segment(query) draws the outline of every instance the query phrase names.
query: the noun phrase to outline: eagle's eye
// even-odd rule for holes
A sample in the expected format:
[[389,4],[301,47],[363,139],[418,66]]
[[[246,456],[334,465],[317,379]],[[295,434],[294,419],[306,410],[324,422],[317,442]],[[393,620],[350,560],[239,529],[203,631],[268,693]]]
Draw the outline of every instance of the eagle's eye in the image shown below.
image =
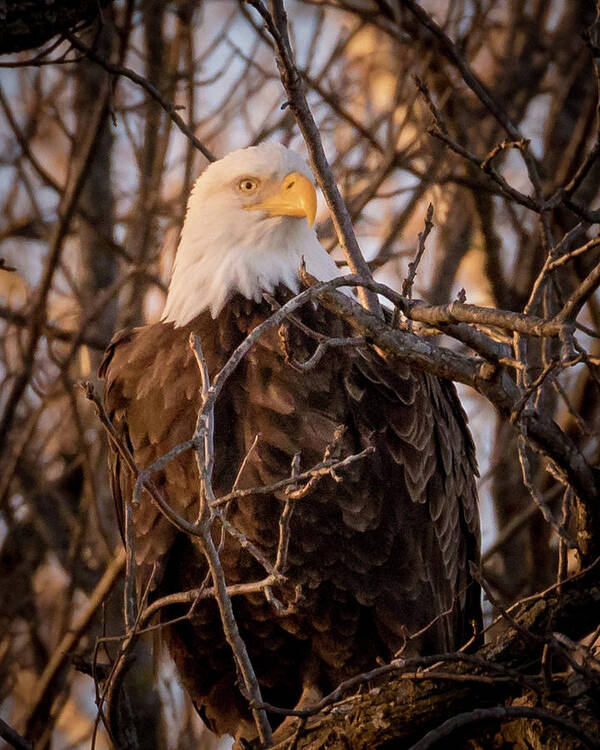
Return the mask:
[[258,181],[252,178],[246,177],[239,181],[238,186],[239,190],[244,193],[248,194],[253,192],[257,189],[258,185]]

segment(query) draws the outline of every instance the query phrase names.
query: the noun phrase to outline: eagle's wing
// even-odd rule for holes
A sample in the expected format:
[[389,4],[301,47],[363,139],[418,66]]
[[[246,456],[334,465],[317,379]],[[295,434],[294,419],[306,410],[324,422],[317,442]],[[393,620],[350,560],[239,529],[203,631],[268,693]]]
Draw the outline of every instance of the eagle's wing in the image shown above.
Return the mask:
[[[334,666],[352,662],[358,652],[361,623],[342,621],[336,599],[375,607],[379,635],[392,652],[402,646],[405,634],[428,628],[410,648],[438,651],[458,647],[472,636],[472,621],[480,623],[479,587],[472,581],[467,564],[479,557],[479,532],[475,480],[476,469],[472,441],[453,385],[415,371],[402,362],[387,363],[372,350],[331,350],[313,371],[301,372],[285,362],[280,334],[265,335],[247,358],[242,393],[236,397],[236,411],[243,416],[245,450],[259,434],[258,447],[249,456],[244,477],[247,487],[268,484],[288,475],[292,457],[299,452],[304,470],[319,462],[337,427],[343,424],[348,429],[336,448],[339,456],[355,454],[372,445],[376,453],[342,472],[342,482],[324,478],[293,510],[289,577],[304,584],[306,609],[319,633],[316,648]],[[276,530],[265,531],[264,497],[241,504],[234,521],[263,544],[276,545]],[[341,324],[322,309],[307,312],[302,320],[317,331],[342,335]],[[298,332],[289,336],[289,356],[305,362],[317,344]],[[297,634],[305,635],[299,623]]]
[[[115,512],[121,537],[124,542],[124,515],[123,496],[120,479],[122,468],[122,458],[111,444],[108,455],[111,489],[115,507]],[[119,331],[112,338],[103,356],[98,373],[101,378],[107,378],[108,369],[113,360],[115,351],[121,343],[129,342],[135,334],[135,328],[130,327]],[[111,378],[111,387],[107,384],[104,391],[104,405],[107,409],[107,415],[116,431],[118,436],[129,449],[130,443],[126,434],[126,426],[117,417],[107,397],[110,390],[114,396],[114,379]],[[128,487],[125,492],[126,497],[131,498],[132,487]]]
[[[175,328],[170,324],[158,323],[118,332],[110,343],[98,373],[105,380],[104,404],[108,417],[139,469],[146,469],[176,446],[190,440],[193,436],[200,404],[201,381],[197,364],[189,342],[191,332],[200,337],[211,377],[221,370],[233,350],[248,333],[247,311],[254,305],[245,300],[230,305],[216,322],[208,313],[196,319],[193,326]],[[161,571],[177,533],[175,527],[168,521],[145,494],[142,502],[133,508],[135,555],[138,568],[138,582],[141,592],[154,568],[154,585],[158,585]],[[196,520],[199,508],[199,481],[193,450],[188,450],[171,460],[150,478],[173,510],[188,521]],[[229,380],[215,408],[215,418],[219,426],[217,451],[218,459],[213,476],[217,492],[230,490],[239,466],[238,457],[243,447],[231,431],[241,416],[234,413],[230,391],[240,391],[238,370]],[[134,477],[118,455],[111,451],[111,480],[119,522],[123,529],[123,504],[132,500],[135,487]]]
[[[100,376],[105,378],[104,403],[107,414],[123,444],[130,452],[138,468],[145,469],[176,445],[189,439],[193,434],[199,400],[198,381],[181,376],[192,366],[192,354],[184,336],[167,335],[166,326],[158,325],[129,329],[117,333],[109,345],[99,371]],[[133,507],[133,519],[135,531],[135,552],[140,590],[144,588],[155,565],[160,566],[154,573],[154,584],[158,583],[162,561],[174,541],[176,530],[145,495],[143,502]],[[151,477],[157,487],[176,512],[186,517],[193,515],[193,507],[198,502],[197,483],[193,462],[185,455],[169,462],[165,468]],[[123,534],[123,503],[133,501],[135,479],[117,452],[110,450],[111,483],[119,524]]]

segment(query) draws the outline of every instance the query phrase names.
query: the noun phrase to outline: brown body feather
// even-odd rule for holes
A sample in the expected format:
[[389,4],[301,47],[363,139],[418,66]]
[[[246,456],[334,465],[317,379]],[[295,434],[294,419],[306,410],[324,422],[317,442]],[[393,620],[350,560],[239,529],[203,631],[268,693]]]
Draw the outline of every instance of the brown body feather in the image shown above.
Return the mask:
[[[410,644],[409,652],[434,653],[456,649],[472,636],[472,621],[480,622],[479,590],[469,576],[469,560],[478,561],[479,537],[473,446],[453,385],[414,371],[402,362],[386,363],[370,349],[331,349],[313,370],[300,372],[285,355],[304,362],[314,351],[316,342],[290,322],[286,347],[276,329],[268,332],[253,347],[226,384],[215,411],[215,493],[227,494],[257,434],[259,442],[250,454],[238,486],[262,486],[289,476],[291,460],[299,452],[303,471],[320,462],[338,427],[346,428],[335,449],[340,458],[373,446],[376,451],[342,472],[341,483],[327,477],[294,506],[287,571],[292,590],[300,584],[302,596],[285,615],[279,615],[262,594],[234,598],[234,609],[266,700],[281,706],[295,706],[303,686],[303,672],[310,661],[321,691],[328,692],[342,680],[390,658],[404,643],[405,635],[432,626]],[[111,419],[142,468],[193,434],[199,403],[199,372],[188,342],[191,331],[200,337],[212,378],[220,370],[237,344],[271,312],[266,303],[256,304],[236,296],[215,321],[205,312],[181,329],[160,323],[117,335],[108,350],[100,373],[106,378],[105,403]],[[192,619],[167,628],[167,642],[187,690],[210,726],[219,733],[235,733],[250,714],[236,686],[236,673],[214,601],[198,606]],[[143,580],[154,566],[157,595],[198,587],[206,576],[206,565],[193,540],[176,531],[145,497],[134,511],[136,560]],[[232,503],[227,518],[274,562],[283,495],[253,496]],[[155,480],[171,507],[192,521],[198,511],[198,475],[191,451],[173,460]],[[227,534],[221,556],[228,584],[262,579],[265,571]],[[347,335],[343,324],[324,309],[306,306],[298,316],[310,329],[332,336]],[[113,455],[113,488],[118,509],[132,497],[132,478],[118,457]],[[290,591],[277,592],[286,603]],[[172,607],[165,617],[183,613]]]

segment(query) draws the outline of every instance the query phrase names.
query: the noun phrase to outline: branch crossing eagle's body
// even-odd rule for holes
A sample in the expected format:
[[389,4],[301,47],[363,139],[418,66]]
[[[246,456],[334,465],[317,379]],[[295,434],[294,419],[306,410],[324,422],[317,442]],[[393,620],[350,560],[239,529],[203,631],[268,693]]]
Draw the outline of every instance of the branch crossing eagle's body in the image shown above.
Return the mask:
[[[302,472],[321,462],[327,453],[340,459],[372,447],[373,451],[331,476],[320,477],[293,506],[285,584],[272,590],[284,609],[278,610],[262,591],[233,598],[235,614],[266,702],[294,707],[309,686],[313,696],[329,692],[343,680],[390,659],[404,645],[406,654],[446,652],[467,642],[481,616],[478,588],[469,575],[469,561],[479,560],[479,538],[473,447],[453,385],[396,362],[387,362],[368,346],[330,348],[313,369],[303,370],[295,363],[308,361],[322,337],[352,336],[349,326],[319,305],[307,304],[280,328],[269,329],[253,346],[226,383],[215,407],[213,486],[218,497],[236,488],[260,487],[288,478],[296,455]],[[338,272],[303,217],[314,218],[314,189],[307,166],[293,153],[273,143],[236,152],[210,166],[198,180],[191,197],[162,322],[116,335],[100,370],[106,379],[105,402],[110,418],[141,469],[193,435],[200,403],[200,373],[189,343],[190,332],[199,336],[212,379],[219,372],[237,345],[273,311],[263,291],[282,303],[298,288],[297,270],[304,256],[309,272],[324,280]],[[237,686],[237,673],[214,600],[201,600],[189,618],[166,628],[167,642],[185,687],[212,730],[252,738],[249,706]],[[207,581],[207,565],[195,540],[176,530],[145,495],[133,511],[136,562],[142,587],[153,574],[153,596],[197,588]],[[270,494],[255,494],[229,503],[227,519],[274,564],[286,489]],[[172,461],[153,479],[172,509],[192,522],[197,518],[199,482],[193,453],[189,450]],[[264,579],[266,571],[238,541],[215,523],[215,536],[228,585]],[[119,455],[112,455],[113,490],[120,514],[133,495],[134,481]],[[186,613],[188,605],[166,609],[165,621]]]

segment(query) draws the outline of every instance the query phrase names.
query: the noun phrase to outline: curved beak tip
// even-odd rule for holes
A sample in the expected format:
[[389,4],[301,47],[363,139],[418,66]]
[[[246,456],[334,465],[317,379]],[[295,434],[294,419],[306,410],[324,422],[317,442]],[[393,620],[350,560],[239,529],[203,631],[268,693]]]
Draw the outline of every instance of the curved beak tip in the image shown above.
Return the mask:
[[315,187],[311,180],[299,172],[294,172],[289,174],[284,178],[280,195],[285,205],[285,210],[289,211],[289,215],[306,218],[311,229],[315,220],[317,205],[317,196]]
[[315,221],[317,208],[317,195],[315,187],[311,181],[304,177],[306,181],[306,185],[301,187],[302,193],[302,204],[305,212],[309,227],[313,227]]
[[307,213],[307,220],[310,228],[312,228],[314,224],[316,216],[316,212],[317,204],[316,197],[314,203],[314,204],[315,205],[310,207],[312,208]]

